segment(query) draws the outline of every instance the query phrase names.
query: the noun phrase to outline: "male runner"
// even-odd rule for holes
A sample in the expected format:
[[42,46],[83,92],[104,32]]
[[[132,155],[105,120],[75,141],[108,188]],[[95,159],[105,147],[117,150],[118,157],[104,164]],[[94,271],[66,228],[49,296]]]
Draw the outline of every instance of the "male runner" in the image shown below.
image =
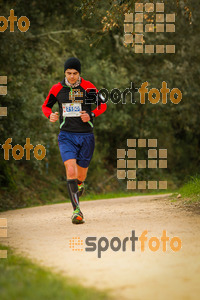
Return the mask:
[[[93,153],[95,145],[95,141],[93,131],[93,118],[98,116],[106,110],[107,106],[105,100],[92,83],[83,79],[80,75],[81,71],[81,62],[76,58],[72,57],[65,62],[64,67],[65,78],[60,82],[52,87],[42,107],[43,112],[46,117],[50,119],[50,122],[56,122],[59,117],[60,125],[60,132],[58,136],[58,142],[61,155],[63,161],[66,169],[67,185],[68,191],[74,211],[72,217],[72,223],[77,224],[84,223],[84,218],[79,206],[79,198],[82,194],[84,190],[84,182],[86,178],[88,169]],[[52,113],[52,107],[58,101],[59,108],[59,112]],[[98,106],[92,112],[91,107],[92,102]]]

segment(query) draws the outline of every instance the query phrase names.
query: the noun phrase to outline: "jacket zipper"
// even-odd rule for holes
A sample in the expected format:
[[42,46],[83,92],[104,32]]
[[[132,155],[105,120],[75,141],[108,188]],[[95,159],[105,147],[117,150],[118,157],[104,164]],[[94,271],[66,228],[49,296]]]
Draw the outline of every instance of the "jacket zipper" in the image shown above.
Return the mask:
[[[72,95],[72,90],[73,92],[72,87],[64,85],[62,86],[65,87],[69,87],[71,91],[71,97]],[[60,124],[60,129],[62,127],[65,122],[65,116],[64,119],[61,125]],[[88,121],[88,122],[93,129],[94,126],[91,121]]]

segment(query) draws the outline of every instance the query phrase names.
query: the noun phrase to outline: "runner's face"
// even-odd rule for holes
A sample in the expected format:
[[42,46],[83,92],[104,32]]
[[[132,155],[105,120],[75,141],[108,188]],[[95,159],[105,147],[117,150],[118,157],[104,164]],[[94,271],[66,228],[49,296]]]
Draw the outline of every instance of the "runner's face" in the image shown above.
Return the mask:
[[73,69],[68,69],[65,71],[65,75],[69,83],[72,84],[76,83],[77,79],[78,81],[79,76],[79,72],[77,70]]

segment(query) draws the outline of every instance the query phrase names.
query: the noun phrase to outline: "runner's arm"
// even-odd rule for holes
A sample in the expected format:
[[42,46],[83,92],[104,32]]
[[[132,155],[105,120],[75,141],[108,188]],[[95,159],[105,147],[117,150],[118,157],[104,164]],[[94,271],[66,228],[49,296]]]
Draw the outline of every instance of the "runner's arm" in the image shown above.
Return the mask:
[[91,117],[96,117],[100,115],[106,111],[107,107],[106,100],[102,95],[103,94],[97,93],[96,92],[96,97],[97,101],[96,99],[95,103],[97,106],[92,112],[91,110],[90,117],[93,116]]
[[107,108],[107,104],[105,103],[101,103],[96,107],[98,108],[95,108],[92,112],[91,110],[91,115],[92,117],[96,117],[100,115],[105,112]]
[[57,101],[57,99],[55,95],[54,94],[54,86],[53,86],[50,91],[47,97],[42,106],[42,110],[44,114],[47,118],[50,118],[50,116],[52,112],[52,108]]

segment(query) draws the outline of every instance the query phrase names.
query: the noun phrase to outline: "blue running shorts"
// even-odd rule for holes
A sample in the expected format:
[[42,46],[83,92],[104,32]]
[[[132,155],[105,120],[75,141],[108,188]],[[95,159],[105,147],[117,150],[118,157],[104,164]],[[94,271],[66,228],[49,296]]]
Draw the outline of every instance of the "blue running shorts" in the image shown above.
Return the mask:
[[76,159],[77,164],[83,168],[87,168],[89,165],[92,158],[95,146],[95,142],[94,135],[93,133],[78,133],[63,131],[61,130],[58,136],[58,143],[61,155],[63,162],[70,159]]

